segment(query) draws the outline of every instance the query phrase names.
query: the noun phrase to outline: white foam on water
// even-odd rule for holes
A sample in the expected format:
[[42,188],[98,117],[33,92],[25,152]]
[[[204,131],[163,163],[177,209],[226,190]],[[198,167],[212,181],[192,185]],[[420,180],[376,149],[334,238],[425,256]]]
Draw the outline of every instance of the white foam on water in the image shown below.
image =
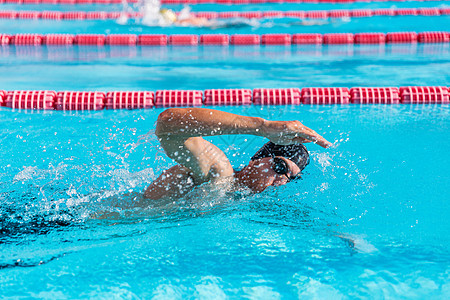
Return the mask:
[[280,299],[282,298],[280,294],[271,287],[269,286],[263,286],[259,285],[261,286],[245,287],[243,289],[246,296],[245,298],[256,299],[269,299],[273,300],[276,299]]
[[345,299],[344,295],[338,290],[331,285],[309,277],[303,275],[299,276],[296,273],[294,276],[293,285],[297,287],[298,298],[301,299]]
[[139,2],[139,11],[143,14],[142,23],[143,25],[150,26],[168,26],[172,24],[163,18],[160,13],[161,5],[160,1],[158,0],[145,0]]
[[28,167],[24,167],[24,169],[14,176],[13,181],[14,182],[21,181],[23,182],[32,179],[36,173],[37,169],[37,167],[29,166]]
[[205,276],[200,279],[201,283],[195,285],[195,290],[194,297],[197,299],[228,299],[225,293],[221,287],[221,279],[217,277],[213,276]]
[[183,299],[183,291],[178,282],[176,285],[171,284],[163,283],[159,285],[153,290],[152,297],[152,299]]

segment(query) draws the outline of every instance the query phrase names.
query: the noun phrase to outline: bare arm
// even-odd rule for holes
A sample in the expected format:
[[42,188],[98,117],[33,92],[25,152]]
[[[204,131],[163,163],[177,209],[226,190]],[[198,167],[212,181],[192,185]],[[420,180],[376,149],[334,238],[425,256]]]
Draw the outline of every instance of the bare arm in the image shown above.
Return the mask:
[[202,138],[202,136],[208,136],[230,134],[257,134],[263,125],[264,120],[260,118],[242,116],[215,110],[200,108],[174,108],[166,110],[159,115],[156,127],[156,134],[160,141],[161,145],[169,157],[173,159],[181,165],[189,169],[196,185],[218,177],[232,176],[233,172],[232,167],[227,157],[219,148]]
[[186,139],[190,137],[203,136],[208,136],[232,134],[248,134],[266,137],[277,144],[286,144],[310,142],[314,142],[325,148],[329,147],[332,144],[315,132],[298,121],[270,121],[257,117],[248,117],[210,109],[200,108],[173,108],[165,111],[159,115],[156,130],[156,135],[162,140],[175,140]]
[[209,136],[231,134],[248,134],[261,135],[261,130],[264,124],[265,120],[258,117],[247,117],[216,110],[201,108],[174,108],[166,110],[159,115],[156,128],[156,135],[160,138],[167,137],[171,139],[186,138],[198,136]]
[[176,165],[163,172],[156,180],[151,183],[145,191],[144,196],[146,198],[156,200],[164,198],[170,198],[182,196],[191,190],[194,185],[194,183],[190,175],[190,171],[186,168],[180,165]]

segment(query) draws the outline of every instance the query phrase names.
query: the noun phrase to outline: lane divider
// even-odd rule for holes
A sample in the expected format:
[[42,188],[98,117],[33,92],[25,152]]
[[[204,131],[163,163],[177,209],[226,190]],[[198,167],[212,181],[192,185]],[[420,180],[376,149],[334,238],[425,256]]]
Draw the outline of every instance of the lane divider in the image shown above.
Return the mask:
[[[0,12],[0,19],[35,19],[58,20],[97,20],[116,19],[120,17],[122,13],[120,12],[93,11],[92,12],[76,11],[63,12],[61,11],[19,11],[5,10]],[[139,13],[127,13],[128,17],[142,18],[143,15]]]
[[45,35],[37,34],[18,34],[14,35],[0,34],[0,45],[29,46],[54,45],[69,45],[113,46],[117,45],[128,46],[163,46],[170,45],[177,46],[219,45],[223,46],[232,45],[287,45],[320,44],[330,45],[335,44],[369,44],[402,43],[449,43],[450,39],[450,32],[441,32],[423,32],[419,33],[411,32],[375,33],[334,33],[320,34],[316,33],[282,34],[264,34],[260,35],[252,34],[236,34],[232,35],[222,34],[204,34],[199,36],[192,34],[176,34],[168,36],[161,34],[146,34],[142,35],[128,34],[113,34],[109,35],[99,34],[80,34],[76,35],[68,34],[49,34]]
[[[161,0],[161,4],[166,5],[184,5],[207,4],[239,5],[259,4],[290,3],[332,3],[336,4],[343,3],[368,2],[405,2],[405,0]],[[77,5],[104,4],[102,5],[121,4],[123,0],[0,0],[0,3],[17,4],[43,4]],[[445,0],[408,0],[409,2],[424,1],[447,1]],[[140,0],[127,0],[128,3],[136,3]]]
[[393,87],[370,87],[338,88],[334,87],[322,88],[307,87],[303,88],[269,89],[262,88],[253,90],[247,89],[209,89],[204,91],[194,90],[160,90],[155,93],[151,91],[118,91],[105,93],[101,92],[47,91],[0,91],[0,105],[16,109],[73,110],[129,109],[145,109],[157,107],[196,106],[206,105],[210,106],[233,105],[298,105],[367,104],[449,104],[449,88],[444,86],[408,86],[399,88]]
[[[353,18],[379,16],[446,16],[450,15],[450,8],[409,8],[405,9],[367,9],[316,11],[293,11],[239,12],[192,12],[193,16],[214,19],[245,18],[249,19],[278,18],[322,19],[335,18]],[[122,14],[121,12],[115,12],[97,11],[93,12],[75,11],[68,12],[52,11],[0,11],[0,19],[35,19],[58,20],[100,20],[115,19],[119,18]],[[129,18],[142,18],[143,14],[139,12],[125,13]]]

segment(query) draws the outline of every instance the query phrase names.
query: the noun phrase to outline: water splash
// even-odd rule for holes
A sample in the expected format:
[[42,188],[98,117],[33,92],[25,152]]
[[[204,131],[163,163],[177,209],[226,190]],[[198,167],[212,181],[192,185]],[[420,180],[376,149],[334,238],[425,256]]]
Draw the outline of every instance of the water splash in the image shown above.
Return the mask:
[[160,13],[161,5],[160,1],[158,0],[145,0],[139,2],[139,10],[142,14],[142,24],[148,26],[167,26],[171,25],[169,21],[164,19]]
[[[261,26],[262,20],[242,18],[235,18],[224,20],[212,20],[202,21],[197,24],[196,22],[181,22],[185,20],[196,19],[194,15],[191,12],[191,8],[186,4],[176,15],[176,21],[165,17],[161,12],[162,8],[160,0],[143,0],[131,5],[124,0],[123,3],[122,13],[116,21],[119,25],[125,25],[132,21],[139,23],[145,26],[156,27],[181,26],[208,27],[212,29],[226,28],[231,27],[235,28],[244,27],[249,27],[256,28]],[[275,26],[271,20],[266,20],[264,27],[271,27]]]

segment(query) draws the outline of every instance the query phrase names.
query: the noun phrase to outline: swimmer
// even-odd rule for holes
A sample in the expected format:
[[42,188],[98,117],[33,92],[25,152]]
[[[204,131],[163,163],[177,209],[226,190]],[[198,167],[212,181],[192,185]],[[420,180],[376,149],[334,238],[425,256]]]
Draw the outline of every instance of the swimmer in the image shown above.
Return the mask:
[[[231,178],[237,186],[247,187],[253,192],[261,192],[270,186],[281,186],[300,177],[301,171],[309,163],[309,155],[304,143],[313,142],[325,148],[331,146],[330,142],[298,121],[270,121],[257,117],[248,117],[205,108],[170,108],[161,113],[158,118],[155,132],[161,144],[167,155],[178,163],[161,174],[144,192],[145,198],[154,200],[176,198],[184,195],[197,186],[207,182],[218,182],[227,178]],[[227,134],[248,134],[265,137],[270,140],[261,149],[254,154],[248,165],[239,171],[234,171],[226,155],[216,146],[201,137],[206,136],[229,135]]]
[[299,26],[311,26],[328,24],[328,20],[318,20],[310,19],[291,22],[274,23],[271,18],[261,19],[249,18],[251,19],[238,17],[224,20],[210,19],[202,17],[197,17],[192,14],[189,7],[185,6],[177,15],[173,10],[165,8],[160,8],[158,16],[159,21],[155,24],[155,20],[151,13],[148,20],[144,15],[143,23],[152,26],[156,25],[161,26],[168,26],[172,25],[179,26],[209,27],[212,29],[231,28],[252,27]]
[[179,17],[174,11],[170,9],[162,8],[159,12],[164,21],[169,25],[187,26],[204,27],[212,26],[214,23],[209,20],[205,18],[198,17],[192,16],[189,12],[187,13],[180,13]]
[[[209,19],[202,17],[197,17],[190,13],[190,7],[185,7],[180,11],[178,15],[170,9],[163,8],[159,10],[159,15],[162,20],[158,23],[163,26],[171,26],[169,25],[182,26],[207,27],[212,29],[227,28],[254,27],[258,27],[260,24],[259,20],[253,19],[237,18],[225,20]],[[143,22],[147,24],[149,22]]]

